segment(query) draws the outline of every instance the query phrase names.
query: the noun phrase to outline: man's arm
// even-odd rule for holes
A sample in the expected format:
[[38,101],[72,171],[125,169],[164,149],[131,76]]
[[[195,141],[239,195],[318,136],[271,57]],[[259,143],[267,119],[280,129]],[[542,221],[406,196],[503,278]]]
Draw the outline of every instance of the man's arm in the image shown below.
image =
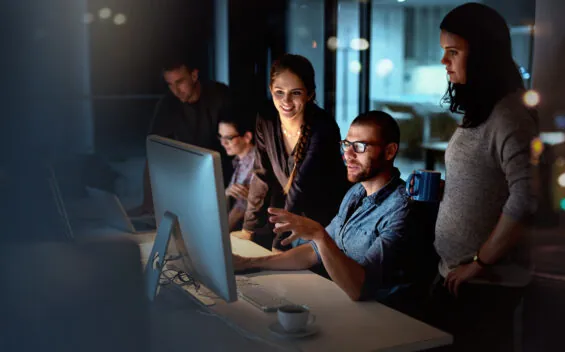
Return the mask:
[[357,301],[361,299],[362,290],[365,280],[365,271],[362,266],[344,254],[337,246],[331,237],[324,231],[320,238],[315,240],[322,262],[326,270],[334,282],[349,296],[351,300]]
[[360,300],[375,288],[379,286],[383,279],[383,273],[393,267],[398,258],[398,254],[404,246],[406,227],[406,220],[409,211],[408,204],[391,212],[385,228],[379,230],[379,234],[365,254],[366,264],[362,265],[349,258],[342,252],[328,233],[321,225],[310,219],[298,216],[279,209],[268,209],[273,216],[269,220],[276,223],[275,231],[293,231],[292,235],[284,240],[290,242],[299,237],[304,239],[313,241],[316,246],[322,261],[328,273],[334,282],[353,300]]
[[303,270],[308,269],[318,263],[317,256],[313,248],[310,244],[304,244],[288,251],[273,255],[253,258],[234,255],[234,266],[236,270],[257,268],[267,270]]
[[[279,232],[292,231],[292,235],[282,241],[283,246],[299,238],[314,242],[321,260],[332,280],[353,300],[357,300],[361,299],[362,290],[365,280],[365,271],[362,266],[344,254],[337,246],[329,234],[323,226],[313,220],[293,214],[284,210],[269,208],[269,213],[273,215],[269,221],[276,223],[274,232]],[[317,260],[317,254],[312,245],[310,245],[314,254]],[[304,244],[296,248],[304,247],[307,244]]]

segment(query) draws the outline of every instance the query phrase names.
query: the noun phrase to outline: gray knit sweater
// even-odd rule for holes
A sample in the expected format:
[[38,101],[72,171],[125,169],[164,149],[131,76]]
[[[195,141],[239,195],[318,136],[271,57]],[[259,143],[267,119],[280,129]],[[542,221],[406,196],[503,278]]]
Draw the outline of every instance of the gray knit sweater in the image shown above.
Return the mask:
[[[444,196],[440,206],[436,226],[435,247],[440,257],[439,273],[444,277],[452,270],[462,263],[470,262],[495,227],[500,215],[504,214],[520,222],[530,215],[535,205],[535,201],[531,184],[530,145],[531,141],[537,133],[537,123],[521,102],[521,94],[516,93],[507,96],[496,105],[487,121],[475,128],[458,128],[452,136],[445,155],[446,169],[446,178]],[[493,269],[501,279],[490,282],[504,285],[521,286],[527,283],[527,265],[520,258],[519,251],[517,247]]]

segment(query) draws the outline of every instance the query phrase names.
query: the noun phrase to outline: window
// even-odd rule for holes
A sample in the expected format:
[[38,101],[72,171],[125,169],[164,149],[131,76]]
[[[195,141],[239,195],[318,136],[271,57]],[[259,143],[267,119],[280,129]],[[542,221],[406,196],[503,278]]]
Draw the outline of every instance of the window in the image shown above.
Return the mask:
[[336,102],[335,100],[336,112],[335,117],[341,131],[342,136],[346,135],[351,122],[359,113],[359,86],[360,74],[363,68],[360,61],[360,50],[366,50],[366,41],[361,40],[359,23],[360,11],[359,2],[355,0],[338,0],[337,27],[337,38],[329,38],[327,45],[336,50]]
[[317,102],[322,108],[324,105],[324,47],[325,43],[324,38],[324,0],[290,0],[287,20],[288,48],[288,52],[301,55],[309,59],[314,67],[316,75]]

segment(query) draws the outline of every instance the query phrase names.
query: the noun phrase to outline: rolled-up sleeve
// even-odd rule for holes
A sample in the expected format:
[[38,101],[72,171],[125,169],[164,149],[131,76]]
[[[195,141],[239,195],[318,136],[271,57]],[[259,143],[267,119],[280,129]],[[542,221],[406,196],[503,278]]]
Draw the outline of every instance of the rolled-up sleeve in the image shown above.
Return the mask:
[[[321,257],[319,251],[319,250],[315,242],[310,240],[303,240],[305,239],[300,238],[293,243],[293,247],[297,247],[304,244],[308,244],[311,245],[317,257],[317,264],[323,263],[322,262]],[[335,232],[337,228],[337,224],[341,221],[339,217],[340,216],[335,216],[330,223],[325,229],[329,236],[335,241]]]

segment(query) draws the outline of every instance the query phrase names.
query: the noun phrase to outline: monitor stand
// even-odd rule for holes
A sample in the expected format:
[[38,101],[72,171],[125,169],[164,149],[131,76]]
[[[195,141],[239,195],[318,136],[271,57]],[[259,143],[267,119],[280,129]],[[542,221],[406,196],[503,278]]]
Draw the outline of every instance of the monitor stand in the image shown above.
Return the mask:
[[[191,266],[189,257],[181,233],[178,218],[175,214],[167,211],[162,218],[156,232],[155,241],[145,268],[145,276],[146,294],[150,301],[154,301],[159,289],[161,277],[163,270],[167,268],[167,261],[176,261],[179,259],[184,259],[188,260],[188,264],[180,260],[180,267],[176,267],[172,270],[182,271],[188,275]],[[211,292],[202,285],[198,285],[199,289],[193,284],[189,284],[179,285],[171,282],[171,285],[179,288],[188,293],[203,305],[210,306],[215,304],[214,299],[210,297]],[[170,242],[172,237],[173,243]],[[188,268],[183,267],[188,266]]]
[[145,276],[146,294],[150,301],[153,301],[156,296],[159,287],[160,277],[165,264],[165,258],[168,249],[171,236],[179,232],[174,230],[178,227],[178,217],[174,214],[167,211],[162,218],[156,232],[155,241],[145,268]]

